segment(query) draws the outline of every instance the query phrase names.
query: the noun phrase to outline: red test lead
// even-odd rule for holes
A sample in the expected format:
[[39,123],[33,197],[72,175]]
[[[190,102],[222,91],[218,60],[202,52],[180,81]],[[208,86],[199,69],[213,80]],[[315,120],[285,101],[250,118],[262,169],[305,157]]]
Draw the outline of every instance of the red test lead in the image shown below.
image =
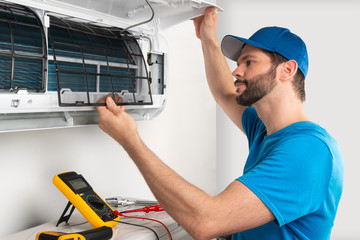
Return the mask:
[[144,220],[148,220],[156,222],[161,224],[165,228],[168,233],[171,240],[172,240],[172,236],[169,230],[165,224],[160,221],[159,221],[155,219],[150,218],[142,217],[131,216],[123,215],[123,213],[128,212],[136,212],[143,211],[147,212],[154,211],[164,211],[164,209],[159,205],[155,205],[153,206],[147,207],[139,209],[132,210],[126,211],[121,213],[115,210],[113,213],[116,216],[121,216],[127,218],[139,219]]
[[144,212],[148,213],[152,211],[164,211],[164,209],[161,205],[157,204],[158,205],[148,206],[147,206],[143,208],[131,210],[123,211],[122,213],[140,212]]

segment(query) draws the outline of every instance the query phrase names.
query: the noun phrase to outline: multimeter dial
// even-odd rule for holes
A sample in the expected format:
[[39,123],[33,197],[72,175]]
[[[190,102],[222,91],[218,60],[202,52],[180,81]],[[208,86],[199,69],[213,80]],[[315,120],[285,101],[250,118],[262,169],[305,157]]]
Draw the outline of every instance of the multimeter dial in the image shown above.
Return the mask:
[[92,208],[92,209],[96,211],[100,211],[104,210],[104,209],[106,205],[104,203],[98,196],[94,195],[88,195],[85,200]]
[[82,198],[95,213],[104,221],[109,221],[115,219],[116,217],[117,216],[113,215],[113,211],[95,192],[91,191],[90,191],[80,195]]

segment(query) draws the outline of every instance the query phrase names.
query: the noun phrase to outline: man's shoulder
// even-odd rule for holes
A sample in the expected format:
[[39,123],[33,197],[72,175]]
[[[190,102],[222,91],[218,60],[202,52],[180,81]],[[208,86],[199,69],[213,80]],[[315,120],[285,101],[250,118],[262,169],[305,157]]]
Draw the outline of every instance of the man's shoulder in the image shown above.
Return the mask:
[[323,142],[327,145],[331,144],[337,144],[336,140],[330,135],[326,129],[322,127],[318,124],[310,121],[306,121],[302,122],[299,122],[295,124],[293,131],[293,136],[296,137],[303,138],[307,138],[310,142],[311,140],[315,141],[319,141]]

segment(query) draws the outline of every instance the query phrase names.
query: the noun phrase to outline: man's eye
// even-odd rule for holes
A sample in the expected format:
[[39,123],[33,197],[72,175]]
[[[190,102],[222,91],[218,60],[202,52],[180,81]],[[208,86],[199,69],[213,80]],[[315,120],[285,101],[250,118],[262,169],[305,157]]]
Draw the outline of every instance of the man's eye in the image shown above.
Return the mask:
[[253,62],[254,61],[248,60],[246,62],[247,67],[248,66],[250,66]]

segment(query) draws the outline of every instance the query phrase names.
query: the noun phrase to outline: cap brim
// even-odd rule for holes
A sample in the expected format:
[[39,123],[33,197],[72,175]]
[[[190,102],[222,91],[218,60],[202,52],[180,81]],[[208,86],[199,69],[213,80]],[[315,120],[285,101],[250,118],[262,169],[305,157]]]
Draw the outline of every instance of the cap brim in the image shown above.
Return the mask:
[[274,51],[273,50],[260,43],[253,41],[249,39],[241,38],[236,36],[230,35],[226,35],[222,40],[221,45],[221,49],[225,57],[226,57],[234,61],[237,61],[240,56],[243,49],[246,44],[248,44],[265,50],[272,51]]

